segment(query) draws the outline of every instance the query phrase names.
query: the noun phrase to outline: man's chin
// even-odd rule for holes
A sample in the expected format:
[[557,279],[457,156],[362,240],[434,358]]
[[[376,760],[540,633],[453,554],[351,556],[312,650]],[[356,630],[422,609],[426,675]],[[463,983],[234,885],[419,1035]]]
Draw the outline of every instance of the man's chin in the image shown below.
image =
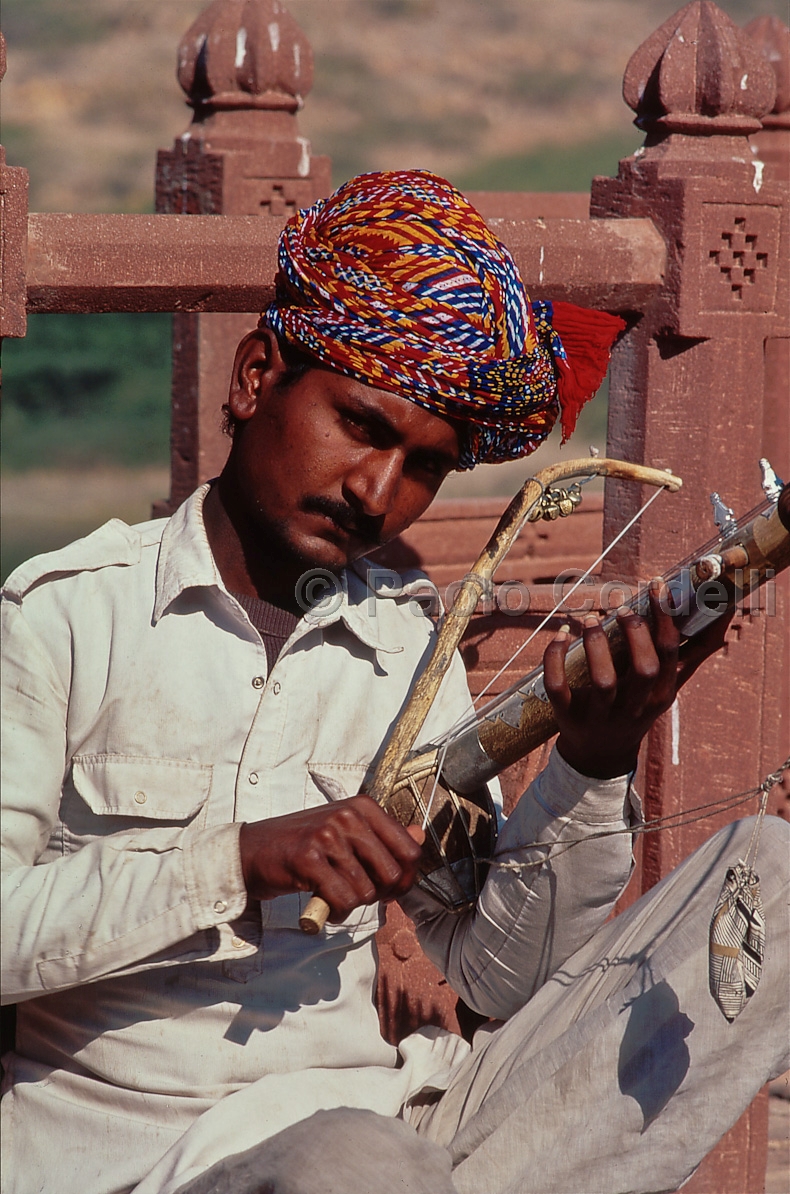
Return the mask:
[[261,545],[271,563],[297,576],[312,569],[322,569],[338,574],[352,562],[377,548],[380,544],[364,541],[358,536],[334,526],[327,520],[326,525],[297,528],[292,524],[276,523],[266,528]]
[[358,559],[375,550],[378,545],[360,541],[354,537],[344,537],[344,542],[338,542],[332,539],[311,539],[303,544],[295,545],[295,558],[306,568],[322,568],[334,572],[339,572]]
[[[283,556],[287,556],[291,568],[305,571],[318,568],[337,573],[343,570],[357,555],[350,552],[351,543],[343,544],[322,536],[305,536],[304,538],[290,539],[282,544]],[[364,550],[360,550],[358,554],[364,554]]]

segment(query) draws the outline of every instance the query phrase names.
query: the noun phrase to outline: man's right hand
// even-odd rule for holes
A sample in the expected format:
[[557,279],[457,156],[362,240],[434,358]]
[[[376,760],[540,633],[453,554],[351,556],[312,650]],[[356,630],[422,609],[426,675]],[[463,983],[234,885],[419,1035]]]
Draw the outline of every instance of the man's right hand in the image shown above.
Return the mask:
[[241,860],[245,884],[253,899],[266,900],[296,892],[311,892],[322,897],[330,905],[332,922],[340,922],[359,906],[404,895],[415,881],[424,833],[415,825],[406,830],[367,796],[360,795],[324,806],[258,822],[242,824],[240,839]]

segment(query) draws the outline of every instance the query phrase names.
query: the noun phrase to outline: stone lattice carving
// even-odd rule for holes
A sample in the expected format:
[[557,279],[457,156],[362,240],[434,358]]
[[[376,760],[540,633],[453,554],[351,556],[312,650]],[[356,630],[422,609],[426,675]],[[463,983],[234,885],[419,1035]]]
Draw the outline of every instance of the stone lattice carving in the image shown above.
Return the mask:
[[701,297],[703,309],[708,311],[746,310],[755,311],[771,311],[775,298],[779,233],[779,214],[777,208],[720,204],[704,204],[703,208],[704,218],[704,236],[708,254],[708,267],[701,280]]

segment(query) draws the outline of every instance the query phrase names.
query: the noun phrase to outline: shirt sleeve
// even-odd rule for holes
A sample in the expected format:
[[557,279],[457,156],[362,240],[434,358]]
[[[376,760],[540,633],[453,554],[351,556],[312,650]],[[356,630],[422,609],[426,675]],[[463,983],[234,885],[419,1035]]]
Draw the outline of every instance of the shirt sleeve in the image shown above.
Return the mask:
[[11,1003],[132,970],[203,958],[214,961],[254,952],[254,942],[240,950],[229,923],[243,914],[247,903],[238,848],[238,823],[206,829],[170,825],[112,834],[88,843],[74,854],[58,853],[57,829],[62,786],[67,765],[68,676],[60,674],[16,602],[2,601],[4,656],[2,674],[3,746],[2,783],[2,866],[3,1002]]
[[468,1006],[488,1017],[505,1020],[521,1008],[558,967],[588,940],[607,918],[633,869],[631,829],[639,816],[628,777],[594,781],[576,773],[554,749],[546,768],[529,787],[500,832],[495,859],[475,909],[460,915],[447,912],[437,900],[415,887],[400,902],[414,922],[423,949]]

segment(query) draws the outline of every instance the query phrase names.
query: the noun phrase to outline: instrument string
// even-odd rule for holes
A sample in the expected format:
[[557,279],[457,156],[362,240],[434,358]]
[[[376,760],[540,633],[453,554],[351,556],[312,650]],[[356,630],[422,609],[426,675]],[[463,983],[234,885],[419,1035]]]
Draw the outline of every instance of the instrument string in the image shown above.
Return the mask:
[[[430,813],[443,768],[449,746],[479,720],[496,700],[495,698],[480,709],[475,710],[474,706],[489,692],[491,688],[557,613],[562,606],[582,584],[586,582],[594,571],[643,515],[666,487],[660,485],[642,506],[578,579],[568,592],[563,595],[550,611],[485,686],[474,700],[472,711],[461,715],[450,727],[442,739],[432,789],[426,807],[421,827],[424,832],[430,819]],[[541,493],[530,506],[525,519],[525,525],[529,514],[542,497]]]
[[[475,704],[480,701],[507,670],[543,629],[574,594],[577,589],[584,585],[594,571],[606,558],[622,539],[649,508],[665,489],[665,486],[660,486],[648,499],[623,528],[592,563],[569,590],[565,592],[552,610],[543,619],[526,639],[516,649],[510,658],[500,668],[475,698]],[[493,701],[489,701],[481,709],[477,709],[473,718],[469,722],[469,726],[487,712],[497,698],[495,696]],[[452,726],[449,732],[456,739],[462,731]]]
[[519,850],[543,850],[547,852],[542,858],[524,862],[512,860],[500,861],[496,853],[486,861],[492,866],[518,874],[543,865],[549,857],[556,858],[575,846],[599,839],[629,834],[633,837],[679,827],[705,820],[715,812],[728,812],[750,801],[756,796],[760,795],[760,813],[764,812],[770,790],[781,781],[783,773],[790,768],[790,756],[756,787],[695,806],[679,812],[645,821],[634,826],[617,829],[596,831],[582,838],[560,839],[554,842],[531,842],[518,846]]

